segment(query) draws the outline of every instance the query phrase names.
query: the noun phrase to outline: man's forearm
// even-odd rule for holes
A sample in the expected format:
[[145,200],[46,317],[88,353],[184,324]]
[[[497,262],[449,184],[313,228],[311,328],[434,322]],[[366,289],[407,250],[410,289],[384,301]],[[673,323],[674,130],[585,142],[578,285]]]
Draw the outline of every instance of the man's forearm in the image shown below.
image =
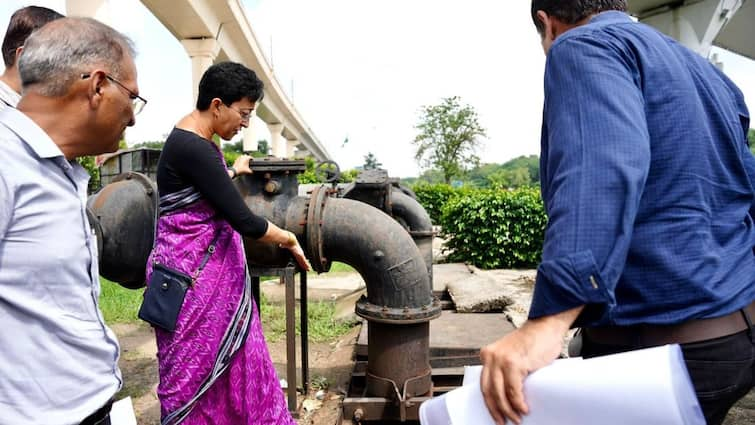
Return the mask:
[[524,323],[523,327],[532,327],[540,329],[547,329],[553,332],[556,332],[562,335],[568,331],[581,313],[585,306],[581,306],[551,315],[539,317],[534,319],[530,319]]

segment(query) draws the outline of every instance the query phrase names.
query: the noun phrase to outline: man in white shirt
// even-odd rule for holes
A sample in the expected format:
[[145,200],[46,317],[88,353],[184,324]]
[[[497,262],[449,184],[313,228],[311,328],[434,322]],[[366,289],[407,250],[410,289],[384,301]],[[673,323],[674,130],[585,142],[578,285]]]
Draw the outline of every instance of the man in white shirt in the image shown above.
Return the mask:
[[18,71],[17,60],[23,48],[24,43],[32,32],[49,22],[64,17],[60,13],[44,7],[34,6],[29,6],[17,10],[12,15],[2,43],[2,54],[6,69],[0,77],[0,110],[9,106],[15,108],[21,96],[21,82]]
[[126,127],[135,124],[134,109],[139,98],[132,42],[110,27],[89,18],[63,18],[51,22],[33,33],[26,41],[18,66],[24,94],[16,108],[0,110],[0,289],[0,424],[108,425],[111,400],[123,383],[118,366],[119,346],[114,334],[105,324],[98,303],[100,293],[96,243],[86,215],[86,198],[89,175],[76,161],[77,157],[115,151]]

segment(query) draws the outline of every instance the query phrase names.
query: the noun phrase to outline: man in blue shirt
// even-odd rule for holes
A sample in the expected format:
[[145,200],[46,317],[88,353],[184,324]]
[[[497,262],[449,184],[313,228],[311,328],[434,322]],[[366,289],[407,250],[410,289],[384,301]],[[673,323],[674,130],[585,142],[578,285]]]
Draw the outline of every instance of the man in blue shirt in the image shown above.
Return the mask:
[[755,225],[755,161],[746,144],[750,118],[740,89],[705,59],[648,26],[633,21],[626,13],[625,0],[532,0],[532,16],[547,54],[541,160],[542,197],[549,219],[528,322],[519,329],[480,351],[483,364],[482,387],[488,408],[501,425],[506,417],[518,423],[527,411],[521,384],[528,374],[552,362],[559,354],[565,333],[571,325],[583,327],[582,355],[588,357],[671,343],[681,344],[690,375],[708,424],[721,424],[731,406],[752,388],[755,375],[751,318],[755,318]]

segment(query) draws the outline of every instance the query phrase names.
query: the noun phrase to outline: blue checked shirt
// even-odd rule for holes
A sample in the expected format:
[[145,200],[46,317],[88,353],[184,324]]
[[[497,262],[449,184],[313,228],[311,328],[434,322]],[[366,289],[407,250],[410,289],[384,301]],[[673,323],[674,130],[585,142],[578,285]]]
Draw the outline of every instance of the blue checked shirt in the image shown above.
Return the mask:
[[755,229],[753,225],[755,162],[746,142],[749,117],[742,93],[732,82],[706,60],[644,24],[634,22],[623,12],[605,12],[594,17],[587,25],[570,30],[558,37],[548,53],[545,74],[545,99],[541,146],[541,182],[543,199],[549,219],[530,314],[531,319],[586,305],[576,326],[625,325],[642,323],[671,324],[698,318],[718,317],[735,311],[755,300]]

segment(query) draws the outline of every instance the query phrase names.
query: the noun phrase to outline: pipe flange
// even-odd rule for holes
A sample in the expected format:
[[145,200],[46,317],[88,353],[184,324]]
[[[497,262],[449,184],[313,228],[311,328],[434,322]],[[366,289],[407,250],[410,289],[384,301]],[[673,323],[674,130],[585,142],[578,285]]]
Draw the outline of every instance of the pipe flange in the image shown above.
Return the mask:
[[309,205],[307,209],[307,221],[306,238],[308,251],[310,255],[312,267],[316,272],[321,273],[326,272],[330,269],[331,263],[323,254],[323,240],[322,235],[323,217],[323,213],[325,205],[329,192],[326,186],[322,185],[314,188],[311,194]]
[[407,307],[399,308],[375,305],[369,302],[364,295],[357,301],[355,309],[356,314],[372,322],[390,324],[415,324],[427,322],[440,316],[442,311],[440,300],[434,296],[431,303],[424,306],[411,308]]

